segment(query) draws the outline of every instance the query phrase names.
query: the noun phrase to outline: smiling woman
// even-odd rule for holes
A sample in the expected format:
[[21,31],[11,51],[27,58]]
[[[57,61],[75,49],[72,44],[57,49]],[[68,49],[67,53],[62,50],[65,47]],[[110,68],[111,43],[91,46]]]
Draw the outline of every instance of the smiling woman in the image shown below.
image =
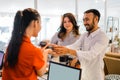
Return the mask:
[[[51,1],[45,0],[41,0],[43,1],[37,0],[33,0],[29,1],[30,0],[25,0],[23,4],[23,1],[21,0],[12,0],[9,4],[9,1],[7,0],[0,0],[1,5],[0,10],[0,15],[0,19],[3,19],[3,17],[1,17],[2,16],[7,17],[4,21],[0,22],[1,23],[0,26],[2,26],[1,24],[4,24],[4,26],[9,26],[10,28],[12,27],[13,19],[14,16],[16,11],[19,9],[23,9],[29,7],[27,6],[34,8],[34,6],[36,6],[35,8],[37,8],[41,13],[42,18],[43,22],[42,24],[43,28],[44,29],[40,32],[42,33],[38,35],[38,41],[45,39],[51,39],[51,38],[54,34],[56,31],[58,27],[56,26],[59,26],[60,20],[61,15],[65,13],[70,12],[74,14],[75,14],[76,17],[78,17],[78,21],[77,19],[78,24],[82,27],[80,27],[80,31],[81,33],[85,32],[85,30],[82,23],[81,24],[82,20],[82,16],[84,11],[89,8],[94,8],[94,7],[99,10],[102,14],[100,23],[99,23],[103,30],[107,29],[105,27],[104,21],[108,19],[104,19],[105,13],[106,12],[105,9],[105,2],[106,0],[93,0],[89,1],[85,0],[76,0],[71,1],[67,0],[62,1],[56,0],[49,0]],[[107,10],[107,15],[105,16],[110,16],[119,17],[119,14],[118,14],[120,10],[120,0],[115,0],[117,1],[111,0],[107,0],[107,4],[106,8]],[[37,40],[34,39],[33,38],[34,43],[37,43]],[[75,1],[77,1],[78,2],[76,6],[75,4]],[[53,29],[50,33],[49,30],[52,28]],[[37,1],[37,5],[33,2]],[[90,5],[94,5],[95,6],[90,6]],[[49,20],[45,20],[47,19],[49,18]],[[95,2],[98,1],[97,3]],[[66,5],[67,2],[67,7]],[[6,19],[9,18],[11,19]],[[10,35],[9,32],[8,34]],[[50,8],[52,9],[49,9]],[[44,35],[41,35],[42,34]]]

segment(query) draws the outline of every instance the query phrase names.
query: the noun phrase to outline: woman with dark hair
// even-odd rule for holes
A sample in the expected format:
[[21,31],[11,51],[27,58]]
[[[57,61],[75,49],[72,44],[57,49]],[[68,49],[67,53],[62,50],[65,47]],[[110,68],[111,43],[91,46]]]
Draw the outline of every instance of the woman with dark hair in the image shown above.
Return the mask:
[[[71,13],[65,13],[62,17],[62,21],[60,27],[59,26],[59,31],[52,37],[51,42],[51,43],[63,46],[66,46],[72,44],[77,40],[78,40],[79,36],[80,38],[79,29],[79,25],[78,27],[77,22],[73,14]],[[64,55],[66,56],[60,56],[60,60],[63,59],[67,60],[64,58],[68,58],[68,56]]]
[[3,66],[2,80],[37,80],[37,75],[40,76],[41,76],[46,72],[47,56],[49,51],[50,51],[49,49],[45,50],[44,48],[42,49],[39,48],[34,46],[31,42],[30,39],[32,36],[35,37],[37,37],[39,32],[41,28],[41,22],[39,13],[34,9],[28,8],[21,11],[17,11],[14,21],[14,25],[10,42],[9,42],[7,50],[5,55],[4,68]]
[[79,25],[78,27],[77,22],[73,14],[71,13],[65,13],[62,17],[62,21],[60,27],[59,26],[59,30],[52,38],[51,43],[52,43],[64,46],[69,45],[75,42],[79,37],[80,36],[79,31]]

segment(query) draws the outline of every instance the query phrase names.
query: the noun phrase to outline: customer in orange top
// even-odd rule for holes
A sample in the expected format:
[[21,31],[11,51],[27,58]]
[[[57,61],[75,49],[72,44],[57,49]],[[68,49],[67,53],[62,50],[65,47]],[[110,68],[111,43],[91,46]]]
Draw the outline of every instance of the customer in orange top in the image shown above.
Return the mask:
[[17,11],[14,21],[14,26],[11,39],[8,46],[7,51],[5,55],[4,67],[3,68],[2,80],[37,80],[37,76],[42,76],[46,71],[47,53],[51,50],[47,49],[41,49],[36,47],[31,43],[30,39],[33,35],[33,37],[37,37],[39,32],[41,28],[41,22],[39,13],[34,9],[28,8],[21,11]]

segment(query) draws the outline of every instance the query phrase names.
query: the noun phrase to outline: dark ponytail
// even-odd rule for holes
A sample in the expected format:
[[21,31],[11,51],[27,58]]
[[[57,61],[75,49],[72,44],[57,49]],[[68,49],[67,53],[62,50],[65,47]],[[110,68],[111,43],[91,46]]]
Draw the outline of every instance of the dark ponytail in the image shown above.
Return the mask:
[[38,20],[40,17],[39,13],[35,10],[30,8],[28,8],[23,11],[18,11],[15,16],[14,23],[13,31],[12,34],[11,39],[8,46],[7,51],[7,55],[5,60],[5,64],[8,63],[7,65],[11,67],[13,67],[17,64],[18,60],[19,53],[20,47],[22,43],[23,37],[26,29],[32,20]]

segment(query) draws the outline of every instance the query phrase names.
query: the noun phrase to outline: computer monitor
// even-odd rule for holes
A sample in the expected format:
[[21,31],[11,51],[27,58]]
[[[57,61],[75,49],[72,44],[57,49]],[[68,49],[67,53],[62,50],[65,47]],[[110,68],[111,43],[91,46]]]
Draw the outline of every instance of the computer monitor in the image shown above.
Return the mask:
[[72,67],[59,63],[50,61],[49,69],[48,74],[47,80],[80,80],[81,78],[81,71],[83,70],[76,68]]

